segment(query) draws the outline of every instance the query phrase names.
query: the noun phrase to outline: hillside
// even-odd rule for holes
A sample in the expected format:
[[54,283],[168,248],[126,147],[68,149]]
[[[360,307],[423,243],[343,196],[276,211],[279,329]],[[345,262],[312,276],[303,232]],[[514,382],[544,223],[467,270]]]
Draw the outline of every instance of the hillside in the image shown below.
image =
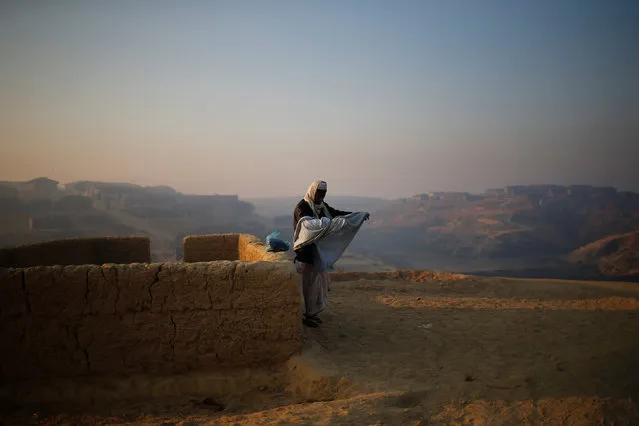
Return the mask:
[[451,193],[420,194],[409,199],[398,200],[372,214],[372,225],[363,229],[350,248],[400,268],[431,268],[462,272],[521,271],[534,268],[556,273],[566,266],[565,257],[577,248],[610,235],[629,232],[639,227],[639,194],[616,191],[612,188],[544,186],[534,185],[491,190],[483,194]]
[[[622,241],[613,236],[624,235],[639,229],[639,194],[589,186],[528,185],[493,189],[481,194],[433,192],[393,201],[367,197],[327,196],[327,202],[339,209],[371,212],[372,220],[366,223],[337,267],[346,270],[386,270],[394,268],[435,269],[486,275],[583,279],[601,279],[635,275],[636,255],[632,248],[635,240],[627,237]],[[26,182],[0,182],[0,247],[65,237],[144,235],[151,237],[153,260],[180,259],[180,240],[188,234],[247,232],[263,237],[275,229],[281,230],[283,239],[292,240],[292,210],[301,197],[260,198],[244,201],[233,195],[196,195],[182,194],[167,186],[144,187],[126,183],[92,182],[85,181],[63,184],[45,177]],[[605,245],[609,251],[612,244],[619,244],[618,254],[599,254],[598,245]],[[584,256],[570,254],[583,247]],[[609,237],[613,239],[605,243],[593,243]]]
[[590,267],[596,267],[599,272],[603,275],[614,277],[639,277],[639,230],[628,233],[619,235],[612,235],[586,245],[574,251],[569,258],[571,262]]
[[182,194],[167,186],[144,187],[126,183],[94,182],[84,181],[64,184],[45,178],[40,178],[27,182],[0,182],[0,247],[54,239],[77,237],[143,235],[150,236],[153,260],[173,260],[180,256],[181,239],[188,234],[243,232],[266,236],[271,222],[255,214],[253,205],[238,199],[237,195],[194,195]]

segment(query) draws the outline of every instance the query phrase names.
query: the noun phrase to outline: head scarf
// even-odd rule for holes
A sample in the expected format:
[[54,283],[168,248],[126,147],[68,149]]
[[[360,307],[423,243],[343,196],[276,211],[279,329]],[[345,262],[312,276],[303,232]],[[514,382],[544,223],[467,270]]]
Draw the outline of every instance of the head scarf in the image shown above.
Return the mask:
[[319,218],[319,214],[323,211],[325,217],[332,219],[330,214],[323,201],[318,204],[314,202],[315,196],[317,190],[327,190],[327,185],[325,181],[321,181],[317,180],[312,183],[309,188],[304,198],[304,199],[310,207],[313,212],[315,218]]

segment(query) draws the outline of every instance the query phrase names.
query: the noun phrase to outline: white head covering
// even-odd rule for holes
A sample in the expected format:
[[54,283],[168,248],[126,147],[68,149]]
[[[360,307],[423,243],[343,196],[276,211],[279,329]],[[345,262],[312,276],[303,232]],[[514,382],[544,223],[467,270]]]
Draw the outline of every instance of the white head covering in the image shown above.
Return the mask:
[[304,198],[304,199],[310,207],[313,212],[315,218],[319,218],[319,214],[323,211],[326,218],[332,219],[330,214],[323,201],[318,204],[314,203],[315,195],[317,190],[327,190],[327,184],[325,181],[315,180],[310,186]]

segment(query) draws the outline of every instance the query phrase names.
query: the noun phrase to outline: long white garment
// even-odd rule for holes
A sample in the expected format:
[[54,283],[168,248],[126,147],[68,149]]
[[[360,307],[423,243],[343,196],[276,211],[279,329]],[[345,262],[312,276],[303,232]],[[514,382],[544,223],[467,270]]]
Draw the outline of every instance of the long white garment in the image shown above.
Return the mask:
[[304,217],[300,219],[296,227],[294,235],[294,251],[314,243],[317,249],[315,252],[316,258],[314,264],[316,272],[323,272],[333,268],[335,263],[342,255],[361,227],[368,213],[366,212],[357,212],[344,216],[335,217],[331,220],[327,218],[315,219],[308,217]]
[[298,264],[298,272],[302,274],[302,280],[303,308],[304,315],[313,316],[319,314],[327,307],[328,301],[328,292],[330,289],[330,278],[328,272],[318,272],[313,264],[307,264],[299,262]]

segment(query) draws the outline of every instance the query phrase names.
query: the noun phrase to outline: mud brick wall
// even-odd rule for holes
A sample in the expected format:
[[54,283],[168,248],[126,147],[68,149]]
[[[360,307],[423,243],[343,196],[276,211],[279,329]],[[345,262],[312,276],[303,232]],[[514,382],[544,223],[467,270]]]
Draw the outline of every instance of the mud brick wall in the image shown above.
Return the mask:
[[223,371],[237,367],[257,367],[281,363],[301,349],[300,302],[297,277],[292,266],[286,262],[218,261],[192,264],[182,263],[112,265],[46,266],[23,268],[0,268],[0,382],[9,383],[13,380],[142,373],[159,374],[198,371]]
[[276,253],[267,252],[265,244],[258,237],[248,234],[211,234],[203,235],[187,236],[183,241],[184,262],[203,262],[221,260],[266,261],[274,262],[289,261],[293,258],[291,254],[282,252]]
[[239,260],[238,246],[239,234],[210,234],[208,235],[193,235],[185,237],[183,241],[183,258],[184,262],[204,262],[220,260]]
[[0,267],[7,267],[20,268],[33,266],[68,265],[75,265],[92,264],[99,265],[107,263],[127,264],[132,263],[150,263],[150,240],[145,237],[98,237],[96,238],[86,238],[66,239],[30,244],[9,248],[0,249]]

